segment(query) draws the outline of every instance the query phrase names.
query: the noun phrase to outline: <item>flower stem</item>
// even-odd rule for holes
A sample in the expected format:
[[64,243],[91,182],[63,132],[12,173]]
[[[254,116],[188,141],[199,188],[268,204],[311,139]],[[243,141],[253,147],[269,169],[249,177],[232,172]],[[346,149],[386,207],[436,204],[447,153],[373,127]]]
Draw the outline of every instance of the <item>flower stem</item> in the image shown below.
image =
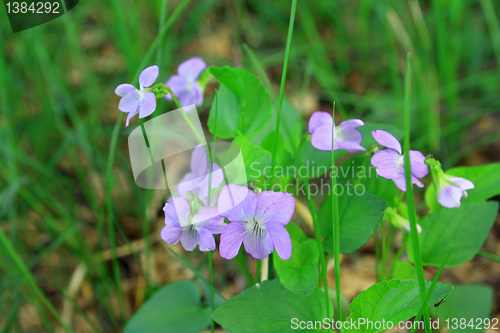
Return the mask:
[[431,332],[429,325],[430,323],[430,316],[428,307],[426,303],[426,291],[424,273],[417,227],[416,218],[416,211],[414,201],[414,194],[412,188],[410,157],[410,108],[411,62],[411,54],[408,52],[406,65],[404,93],[404,130],[405,134],[404,143],[405,173],[407,193],[406,194],[408,210],[408,214],[410,225],[413,250],[421,301],[423,306],[425,306],[424,316],[425,332]]
[[317,243],[320,256],[320,262],[322,274],[324,282],[325,304],[327,310],[327,314],[328,318],[332,318],[333,315],[330,310],[330,302],[328,285],[327,272],[327,268],[321,235],[318,219],[317,221],[317,211],[313,200],[311,194],[309,184],[309,179],[305,179],[303,182],[306,189],[307,198],[310,212],[312,216],[314,229]]
[[[334,130],[335,102],[333,103],[332,120],[332,139],[331,162],[332,173],[331,174],[331,197],[332,215],[333,237],[334,264],[335,278],[335,282],[337,302],[337,309],[339,321],[342,321],[341,308],[341,299],[340,276],[340,234],[339,229],[340,225],[338,213],[339,210],[338,205],[338,198],[335,193],[335,189],[337,184],[337,171],[335,165],[334,140]],[[340,332],[344,332],[342,328],[340,328]]]
[[280,92],[279,96],[276,122],[274,140],[272,155],[271,170],[271,175],[272,179],[270,183],[272,184],[274,179],[274,171],[276,159],[276,153],[279,134],[280,126],[280,119],[282,106],[283,102],[285,85],[291,45],[295,16],[297,5],[297,0],[293,0],[292,5],[289,23],[289,27],[288,31],[286,44],[284,61],[280,86]]
[[[218,112],[218,94],[216,89],[215,91],[215,100],[216,104],[215,113],[215,127],[213,135],[213,140],[211,149],[208,149],[210,161],[209,171],[208,194],[207,202],[207,206],[210,206],[211,196],[211,183],[212,179],[214,151],[215,151],[216,135],[217,131],[216,131]],[[212,256],[212,251],[209,251],[208,256],[209,267],[210,277],[210,281],[211,285],[215,288],[214,283],[214,278]],[[211,312],[215,311],[214,297],[214,293],[212,289],[211,291],[210,298]],[[215,329],[215,323],[213,319],[211,319],[211,333],[214,333]]]
[[[174,93],[171,89],[172,88],[168,87],[168,91],[169,91],[178,109],[180,109],[182,115],[185,120],[193,132],[200,143],[202,145],[205,141],[197,130],[196,128],[187,115],[183,109]],[[208,148],[208,152],[210,155],[210,151]]]

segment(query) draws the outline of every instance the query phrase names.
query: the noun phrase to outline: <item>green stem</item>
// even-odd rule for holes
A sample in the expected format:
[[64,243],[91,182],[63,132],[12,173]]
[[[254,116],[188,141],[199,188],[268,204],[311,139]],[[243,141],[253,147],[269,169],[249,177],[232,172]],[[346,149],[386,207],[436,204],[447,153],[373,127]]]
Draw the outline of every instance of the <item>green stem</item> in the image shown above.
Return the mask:
[[[210,292],[210,302],[211,310],[212,314],[215,309],[214,290],[215,289],[214,282],[213,264],[212,259],[212,251],[208,251],[208,258],[210,277],[210,283],[213,287]],[[215,329],[215,323],[213,319],[211,319],[211,333],[214,333]]]
[[261,276],[261,264],[262,264],[261,260],[257,259],[256,268],[256,276],[255,281],[256,283],[260,283],[261,281],[260,274]]
[[[297,0],[293,0],[292,5],[289,23],[289,27],[288,31],[286,44],[284,61],[281,80],[280,87],[279,102],[276,121],[274,141],[272,155],[271,172],[271,176],[274,180],[274,172],[276,157],[276,153],[279,134],[280,124],[280,119],[282,106],[283,102],[285,85],[291,45],[295,16],[297,5]],[[272,185],[273,181],[270,182]]]
[[307,179],[303,181],[306,190],[307,198],[310,212],[312,216],[314,229],[319,252],[320,256],[320,263],[324,282],[325,300],[325,305],[327,309],[327,314],[328,318],[332,318],[333,315],[330,310],[331,310],[329,305],[330,303],[328,284],[327,273],[327,267],[326,263],[325,258],[319,223],[317,217],[317,211],[313,200],[310,191],[309,180]]
[[[332,173],[331,176],[331,195],[332,215],[333,237],[334,260],[335,282],[337,301],[337,305],[338,315],[339,321],[342,321],[341,308],[341,299],[340,276],[340,238],[339,225],[340,225],[338,213],[339,210],[338,205],[338,198],[335,193],[335,189],[337,184],[337,171],[335,166],[335,162],[334,143],[335,140],[334,135],[334,131],[335,101],[333,105],[332,118],[332,139],[331,162]],[[340,328],[340,332],[342,333],[344,329]]]
[[429,327],[430,321],[430,316],[428,307],[426,303],[426,291],[424,273],[418,233],[416,218],[416,213],[414,201],[414,194],[412,189],[411,172],[410,157],[409,153],[410,149],[410,95],[411,73],[411,54],[407,53],[407,58],[405,78],[404,109],[404,130],[405,134],[404,147],[404,152],[405,174],[407,191],[406,194],[408,210],[408,214],[410,225],[413,251],[420,293],[421,301],[426,310],[424,313],[425,332],[431,332]]
[[[187,115],[180,104],[176,96],[169,86],[168,88],[168,92],[169,91],[178,109],[180,109],[182,115],[185,120],[188,124],[191,129],[200,143],[203,144],[205,141],[198,132],[196,128]],[[208,149],[209,153],[210,155],[210,149],[209,151]]]
[[489,253],[484,251],[480,251],[478,254],[481,256],[482,256],[489,259],[500,263],[500,257],[494,254]]

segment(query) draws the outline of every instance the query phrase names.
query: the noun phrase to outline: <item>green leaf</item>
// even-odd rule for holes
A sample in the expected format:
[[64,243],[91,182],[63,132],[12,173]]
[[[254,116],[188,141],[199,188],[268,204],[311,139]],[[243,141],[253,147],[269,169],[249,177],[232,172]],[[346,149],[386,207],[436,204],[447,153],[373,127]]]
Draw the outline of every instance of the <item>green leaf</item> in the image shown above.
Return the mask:
[[[500,194],[500,163],[493,163],[484,165],[469,167],[458,167],[450,169],[445,174],[468,179],[475,185],[475,188],[467,191],[467,198],[462,198],[462,203],[473,202],[481,202]],[[442,208],[436,200],[436,190],[433,184],[427,188],[425,197],[428,207],[434,210]]]
[[[280,149],[294,156],[298,149],[301,141],[303,126],[303,122],[301,113],[295,109],[286,97],[283,101],[281,113],[281,120],[279,134],[280,132],[280,138],[283,143],[278,146],[286,149]],[[275,108],[271,119],[263,128],[260,132],[248,140],[259,145],[263,144],[266,139],[271,135],[274,138],[277,114],[277,109]],[[268,151],[272,151],[272,148],[267,147]],[[270,143],[274,144],[274,139]]]
[[[423,263],[426,265],[440,266],[445,260],[447,256],[451,253],[450,257],[445,267],[454,267],[462,264],[473,258],[479,251],[496,219],[498,211],[498,202],[480,202],[474,203],[462,204],[460,208],[446,209],[440,209],[429,214],[420,220],[419,224],[421,225],[423,230],[420,236]],[[413,259],[411,242],[408,246],[410,259]]]
[[[431,308],[433,316],[442,318],[443,320],[450,319],[450,328],[449,333],[459,332],[464,333],[484,332],[478,327],[484,327],[484,318],[491,318],[494,302],[494,292],[492,287],[487,285],[454,285],[454,289],[441,304],[433,306]],[[453,329],[453,318],[464,318],[467,325]],[[481,319],[483,324],[480,325]]]
[[305,329],[293,329],[293,324],[292,319],[296,318],[301,321],[323,321],[327,316],[323,292],[317,288],[309,295],[296,295],[284,288],[277,279],[270,281],[265,281],[252,287],[233,297],[224,303],[214,311],[212,317],[218,323],[226,330],[233,333],[274,333],[297,332],[311,332],[311,330]]
[[283,286],[292,292],[297,293],[311,293],[314,289],[316,287],[318,274],[319,252],[317,242],[312,239],[308,239],[302,242],[298,241],[292,239],[292,257],[288,260],[283,260],[277,255],[276,250],[273,254],[275,268],[278,275]]
[[[339,195],[340,240],[340,253],[347,253],[353,252],[365,244],[371,236],[382,218],[384,210],[387,206],[386,202],[370,194],[355,195],[354,192],[347,192],[354,190],[343,187],[336,187],[345,189],[343,194]],[[321,232],[324,238],[324,250],[331,253],[333,250],[333,243],[331,212],[331,194],[325,200],[318,213],[320,224]]]
[[396,261],[394,265],[393,276],[392,274],[392,279],[402,280],[406,280],[410,279],[415,280],[416,278],[416,273],[415,269],[413,265],[407,262],[401,261]]
[[[217,136],[224,138],[234,138],[239,130],[246,137],[258,132],[271,118],[272,114],[272,105],[269,97],[265,89],[258,78],[250,72],[243,69],[227,67],[210,67],[209,71],[221,84],[219,95],[219,102],[217,130]],[[213,133],[215,126],[215,99],[212,105],[208,122],[209,130]]]
[[[365,319],[375,323],[390,322],[395,326],[401,321],[405,321],[418,314],[421,307],[421,301],[419,291],[418,282],[414,280],[392,280],[379,283],[360,293],[352,302],[350,308],[351,315],[347,319],[347,321],[352,320],[356,322],[360,319]],[[447,295],[452,289],[451,285],[438,282],[430,299],[429,304],[434,304]],[[365,324],[357,327],[344,330],[345,332],[368,333],[374,333],[384,331]],[[426,281],[426,288],[429,290],[431,283]],[[386,328],[390,326],[386,323]]]
[[189,281],[182,281],[167,285],[155,293],[145,302],[131,318],[125,326],[125,333],[140,333],[144,332],[153,333],[157,332],[162,333],[167,331],[174,333],[196,333],[206,328],[210,325],[210,309],[202,306],[198,289],[194,283]]
[[233,142],[240,147],[244,163],[248,181],[258,179],[270,172],[270,168],[272,157],[271,153],[256,145],[248,141],[247,139],[240,135]]

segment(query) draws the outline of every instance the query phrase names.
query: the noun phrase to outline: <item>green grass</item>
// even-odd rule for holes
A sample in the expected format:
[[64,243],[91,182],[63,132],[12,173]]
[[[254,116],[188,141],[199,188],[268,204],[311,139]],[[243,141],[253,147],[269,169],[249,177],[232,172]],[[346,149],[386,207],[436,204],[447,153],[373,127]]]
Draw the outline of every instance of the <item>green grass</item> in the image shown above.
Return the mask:
[[[80,262],[90,268],[86,278],[93,291],[92,307],[102,316],[81,316],[90,326],[105,331],[119,331],[129,314],[121,288],[122,280],[131,277],[127,266],[133,266],[146,276],[147,288],[154,288],[137,255],[126,261],[114,260],[114,265],[100,259],[100,253],[157,232],[150,209],[155,193],[135,187],[128,162],[127,136],[131,129],[114,125],[119,113],[114,88],[121,82],[136,82],[137,74],[145,66],[156,63],[162,66],[161,78],[167,78],[180,62],[193,55],[200,55],[210,64],[246,64],[261,77],[268,76],[270,83],[265,86],[278,95],[291,2],[250,0],[236,5],[225,1],[114,1],[107,2],[83,1],[68,14],[48,24],[15,34],[11,33],[6,18],[0,21],[0,143],[0,212],[3,241],[0,245],[0,290],[3,296],[0,302],[0,323],[6,323],[7,331],[21,331],[19,316],[23,303],[34,304],[45,330],[52,331],[61,313],[71,275]],[[320,101],[317,109],[329,109],[335,100],[340,117],[402,125],[404,62],[408,50],[413,54],[413,82],[411,126],[412,148],[435,154],[446,168],[460,163],[475,151],[499,141],[498,131],[471,136],[471,128],[483,117],[498,117],[500,106],[498,98],[500,49],[499,4],[491,0],[447,2],[439,1],[348,1],[299,1],[289,59],[285,97],[300,100],[309,93]],[[214,36],[220,28],[230,29],[229,55],[223,56],[206,46],[193,45]],[[127,217],[139,224],[139,234],[129,231],[123,222]],[[113,134],[118,146],[108,168],[108,158]],[[87,313],[73,302],[75,313]],[[181,13],[172,15],[179,6],[185,6]],[[159,107],[173,107],[165,101]],[[200,109],[206,111],[211,100]]]

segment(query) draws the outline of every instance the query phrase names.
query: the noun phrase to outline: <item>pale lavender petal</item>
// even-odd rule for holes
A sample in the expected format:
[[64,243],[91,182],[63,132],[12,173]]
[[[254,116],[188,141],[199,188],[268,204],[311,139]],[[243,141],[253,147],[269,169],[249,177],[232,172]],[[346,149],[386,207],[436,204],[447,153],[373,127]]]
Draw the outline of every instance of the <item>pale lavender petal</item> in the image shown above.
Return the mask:
[[330,125],[324,125],[316,128],[312,134],[311,143],[314,147],[320,150],[332,151],[332,126]]
[[200,235],[197,230],[194,228],[191,230],[183,230],[182,234],[181,235],[180,241],[183,247],[186,251],[191,251],[199,244],[200,240]]
[[144,88],[150,87],[156,80],[159,74],[159,70],[158,66],[154,65],[149,67],[148,67],[142,71],[139,77],[139,82],[141,89]]
[[197,105],[201,104],[199,101],[199,93],[194,90],[194,87],[192,87],[192,90],[185,90],[177,95],[176,95],[181,106],[184,107],[191,105]]
[[259,232],[251,230],[247,231],[243,240],[243,244],[246,252],[256,259],[264,259],[273,251],[274,245],[270,235],[263,226]]
[[220,246],[219,250],[222,257],[229,260],[235,257],[238,253],[242,243],[245,235],[246,229],[245,223],[241,222],[233,222],[225,226],[223,230],[221,235]]
[[126,119],[126,122],[125,127],[127,127],[128,126],[131,119],[132,118],[136,115],[138,114],[138,110],[136,108],[136,111],[130,112],[129,111],[128,115]]
[[186,199],[177,197],[171,197],[165,205],[163,209],[165,216],[165,220],[169,219],[171,221],[177,220],[180,226],[183,227],[189,224],[190,212],[191,209],[189,204]]
[[139,107],[139,105],[141,97],[138,91],[136,90],[135,90],[128,93],[120,99],[118,107],[120,111],[125,112],[132,112],[136,111]]
[[400,142],[391,134],[389,132],[382,130],[375,130],[377,131],[372,131],[372,135],[375,140],[381,145],[395,150],[401,154],[401,150],[402,151]]
[[337,141],[336,143],[338,144],[338,148],[341,149],[345,150],[350,153],[355,153],[361,151],[366,151],[366,149],[358,143],[351,141]]
[[139,119],[145,118],[146,117],[150,115],[155,111],[156,107],[156,97],[154,93],[152,92],[144,92],[142,96],[139,107]]
[[[424,177],[428,174],[429,170],[428,166],[425,163],[425,157],[420,151],[410,150],[410,160],[411,172],[415,177],[420,178]],[[404,154],[403,157],[404,159]]]
[[208,225],[214,225],[214,231],[220,229],[220,232],[212,232],[215,233],[219,233],[223,230],[215,227],[218,226],[224,227],[223,218],[219,216],[216,207],[202,206],[198,210],[194,215],[191,220],[191,224],[203,224],[204,227]]
[[384,150],[381,150],[374,154],[371,160],[371,164],[377,167],[376,171],[378,175],[384,178],[389,179],[394,179],[398,177],[398,163],[400,156],[398,152],[392,149],[388,149]]
[[364,126],[364,122],[359,119],[350,119],[352,120],[348,120],[344,121],[338,125],[338,128],[343,131],[349,131],[353,129],[356,129],[357,127]]
[[218,200],[218,211],[220,215],[225,217],[232,222],[243,222],[253,218],[255,212],[256,198],[256,194],[252,191],[245,187],[232,184],[224,186],[220,193]]
[[194,57],[194,58],[189,59],[180,64],[178,68],[178,74],[190,80],[190,81],[194,81],[206,67],[205,63],[202,59],[198,57]]
[[182,228],[179,227],[172,224],[163,227],[160,234],[162,239],[169,244],[175,244],[180,240],[182,231]]
[[444,207],[448,208],[452,208],[459,207],[461,203],[460,201],[462,197],[462,191],[459,187],[452,184],[447,184],[441,187],[438,191],[437,196],[437,201]]
[[201,179],[200,185],[200,189],[197,194],[202,197],[202,201],[203,199],[208,198],[208,194],[209,180],[211,183],[211,189],[213,189],[217,188],[221,185],[224,180],[224,174],[222,170],[218,165],[219,164],[214,163],[213,168],[212,175],[211,179],[209,174],[208,174],[202,178]]
[[257,221],[266,222],[277,222],[284,226],[288,224],[295,210],[295,199],[291,194],[282,192],[265,191],[258,194],[256,199],[255,218]]
[[331,131],[331,127],[333,123],[333,120],[332,115],[326,112],[322,111],[317,111],[315,112],[314,112],[309,121],[309,133],[312,134],[319,127],[324,125],[328,125],[330,128],[330,133]]
[[202,176],[207,175],[209,171],[209,167],[210,163],[207,155],[206,146],[198,145],[192,150],[190,164],[191,172],[198,176]]
[[286,260],[290,259],[292,252],[292,246],[290,237],[288,233],[284,227],[280,224],[275,222],[268,222],[265,226],[268,232],[271,237],[275,249],[282,260]]
[[[394,179],[393,180],[395,184],[401,191],[406,192],[407,188],[406,185],[406,181],[405,177],[404,168],[400,168],[402,169],[398,172],[398,177]],[[414,176],[412,174],[411,178],[412,184],[414,184],[421,188],[425,185]]]
[[181,180],[177,186],[178,195],[184,198],[185,198],[188,193],[188,192],[192,192],[198,195],[198,190],[199,192],[200,184],[199,186],[200,179],[196,174],[192,173],[187,173]]
[[199,237],[199,247],[200,251],[211,251],[215,250],[216,244],[215,246],[215,241],[213,235],[210,231],[203,227],[198,229]]
[[130,84],[119,84],[115,90],[115,94],[118,96],[122,97],[126,95],[127,93],[138,90],[132,85]]
[[[179,75],[174,75],[170,77],[166,83],[172,90],[177,98],[179,98],[179,95],[183,93],[188,83],[187,79]],[[165,98],[172,101],[173,99],[171,95],[172,94],[169,94],[165,96]]]
[[[465,190],[469,190],[474,188],[475,187],[473,183],[470,181],[464,178],[460,177],[449,176],[448,179],[459,187],[465,192]],[[465,195],[463,196],[466,196],[466,192]]]

